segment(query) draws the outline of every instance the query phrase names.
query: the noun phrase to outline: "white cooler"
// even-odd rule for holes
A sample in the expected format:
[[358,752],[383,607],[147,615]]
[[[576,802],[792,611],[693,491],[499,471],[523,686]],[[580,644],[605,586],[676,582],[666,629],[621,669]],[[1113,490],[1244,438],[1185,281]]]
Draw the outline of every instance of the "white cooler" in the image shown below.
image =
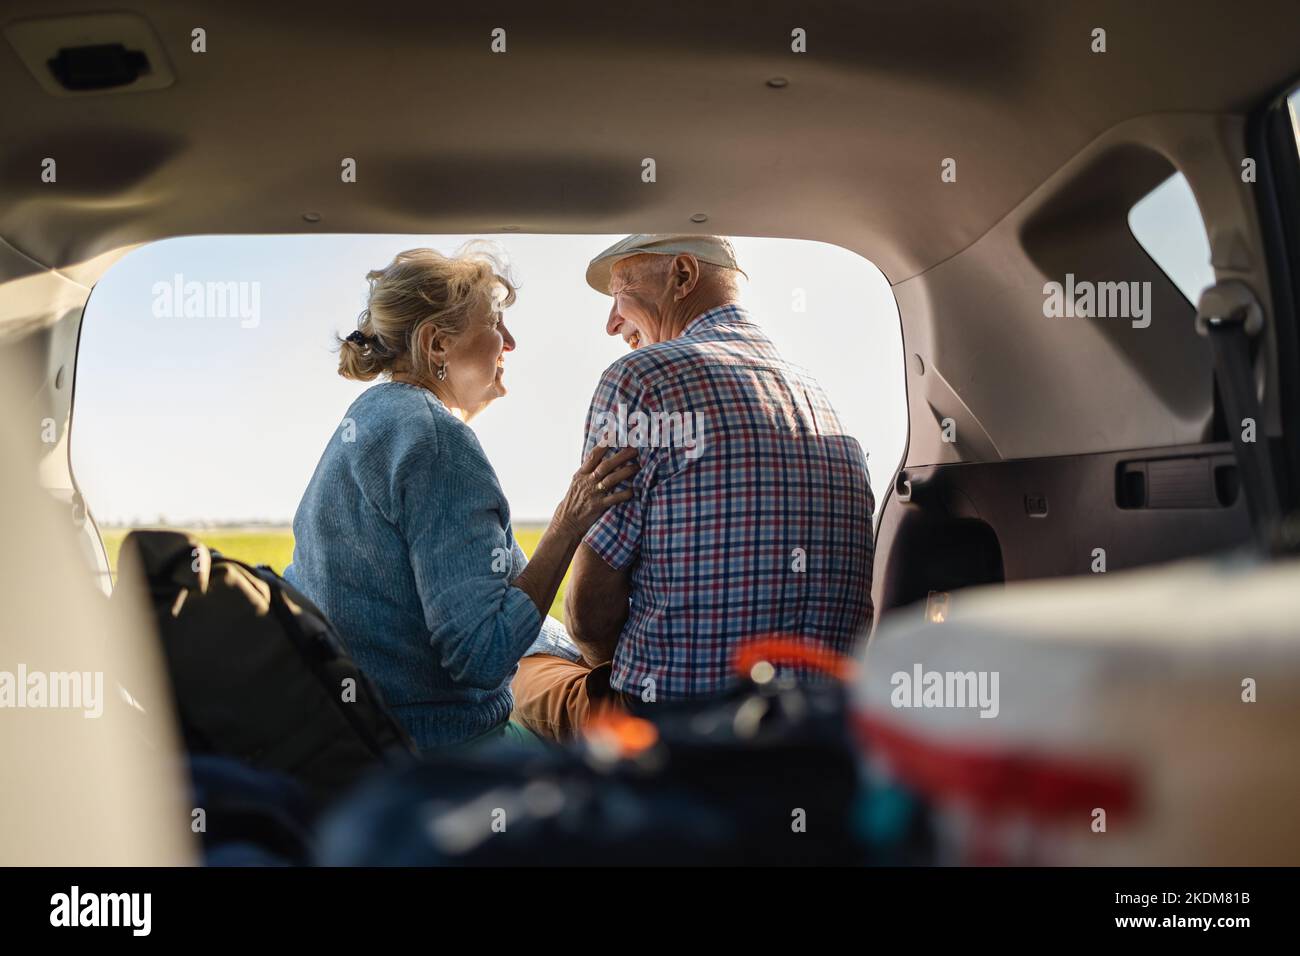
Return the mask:
[[956,592],[928,604],[891,612],[868,647],[854,691],[854,723],[872,777],[911,790],[936,809],[943,863],[1215,865],[1300,864],[1300,561],[1265,564],[1236,558],[1185,562],[1153,569]]

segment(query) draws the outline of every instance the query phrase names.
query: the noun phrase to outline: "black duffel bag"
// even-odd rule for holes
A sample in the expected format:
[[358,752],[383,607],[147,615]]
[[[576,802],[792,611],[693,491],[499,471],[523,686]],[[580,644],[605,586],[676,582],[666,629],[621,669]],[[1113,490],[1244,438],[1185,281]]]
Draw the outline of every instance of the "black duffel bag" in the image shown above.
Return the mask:
[[125,538],[119,558],[118,589],[146,595],[155,614],[187,751],[233,758],[256,768],[283,772],[299,780],[317,800],[327,802],[376,766],[410,759],[415,748],[368,678],[361,672],[321,610],[267,566],[254,567],[209,549],[191,535],[173,531],[134,531]]

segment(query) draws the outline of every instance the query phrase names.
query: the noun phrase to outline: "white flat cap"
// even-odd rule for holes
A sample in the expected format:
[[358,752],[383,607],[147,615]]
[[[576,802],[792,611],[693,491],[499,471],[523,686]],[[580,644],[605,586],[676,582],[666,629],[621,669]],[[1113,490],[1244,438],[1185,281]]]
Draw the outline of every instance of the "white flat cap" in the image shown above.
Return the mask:
[[738,266],[734,248],[726,237],[685,234],[641,234],[627,236],[592,259],[587,269],[586,280],[597,291],[608,295],[612,267],[617,261],[641,254],[671,255],[692,254],[700,261],[743,272]]

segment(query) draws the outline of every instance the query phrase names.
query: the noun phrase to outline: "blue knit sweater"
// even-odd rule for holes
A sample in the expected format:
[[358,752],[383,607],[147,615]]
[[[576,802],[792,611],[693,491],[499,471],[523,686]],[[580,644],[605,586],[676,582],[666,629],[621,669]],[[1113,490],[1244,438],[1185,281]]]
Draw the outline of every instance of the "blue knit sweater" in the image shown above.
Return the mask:
[[388,381],[366,390],[351,406],[321,458],[294,518],[295,549],[285,577],[316,603],[338,629],[362,670],[377,683],[387,702],[422,750],[466,741],[505,724],[514,705],[509,685],[519,660],[538,637],[544,618],[527,595],[510,584],[527,563],[513,536],[507,500],[475,434],[425,388]]

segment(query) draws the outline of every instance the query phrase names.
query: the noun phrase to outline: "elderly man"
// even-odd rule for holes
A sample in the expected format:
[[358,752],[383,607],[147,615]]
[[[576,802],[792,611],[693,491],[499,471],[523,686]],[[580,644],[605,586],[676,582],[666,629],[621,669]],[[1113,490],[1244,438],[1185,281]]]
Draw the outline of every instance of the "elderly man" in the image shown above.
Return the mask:
[[633,499],[610,510],[591,528],[573,561],[565,605],[568,628],[586,663],[542,655],[525,658],[515,681],[516,715],[534,730],[563,738],[581,724],[594,699],[606,698],[639,710],[652,703],[718,695],[734,680],[734,652],[747,640],[773,634],[797,637],[820,649],[847,652],[871,622],[872,498],[863,450],[842,428],[823,390],[807,373],[785,361],[754,319],[737,304],[739,269],[731,243],[719,236],[637,235],[622,240],[593,259],[586,272],[589,285],[613,297],[605,332],[624,338],[632,351],[605,370],[591,403],[584,452],[598,443],[639,448]]

